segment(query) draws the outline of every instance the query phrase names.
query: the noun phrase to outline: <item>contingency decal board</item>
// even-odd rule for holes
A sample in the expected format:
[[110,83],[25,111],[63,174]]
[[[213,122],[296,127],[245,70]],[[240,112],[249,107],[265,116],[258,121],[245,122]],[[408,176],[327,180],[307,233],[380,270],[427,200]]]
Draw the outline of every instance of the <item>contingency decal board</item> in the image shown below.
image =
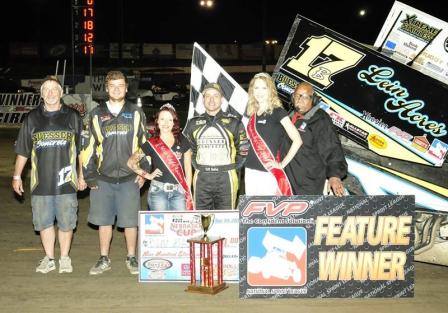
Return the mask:
[[[180,212],[168,211],[139,211],[139,282],[190,282],[190,264],[188,239],[203,236],[200,214],[214,214],[214,221],[206,235],[213,237],[224,237],[223,262],[223,268],[224,280],[228,282],[238,282],[238,218],[238,211],[184,211]],[[196,249],[196,260],[199,260],[199,249]]]

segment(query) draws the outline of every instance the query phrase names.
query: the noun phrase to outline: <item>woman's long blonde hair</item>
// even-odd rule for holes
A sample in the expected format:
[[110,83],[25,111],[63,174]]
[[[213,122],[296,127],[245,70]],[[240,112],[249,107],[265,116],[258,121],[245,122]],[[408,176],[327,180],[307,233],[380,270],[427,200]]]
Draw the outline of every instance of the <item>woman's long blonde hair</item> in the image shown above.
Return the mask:
[[255,81],[258,79],[263,80],[266,84],[268,88],[268,105],[266,113],[271,114],[275,108],[282,107],[282,103],[278,96],[274,81],[270,75],[262,72],[255,75],[250,82],[248,90],[248,102],[246,112],[248,116],[251,116],[258,111],[259,107],[258,103],[254,95],[254,90],[253,92]]

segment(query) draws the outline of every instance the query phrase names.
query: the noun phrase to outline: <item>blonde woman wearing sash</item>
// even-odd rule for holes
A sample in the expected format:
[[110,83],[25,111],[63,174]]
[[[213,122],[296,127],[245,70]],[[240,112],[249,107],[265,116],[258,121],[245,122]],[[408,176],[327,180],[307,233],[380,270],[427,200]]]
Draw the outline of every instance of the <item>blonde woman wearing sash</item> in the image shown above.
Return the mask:
[[[249,118],[247,128],[247,132],[251,145],[245,165],[245,189],[246,195],[283,195],[287,196],[292,195],[292,189],[287,177],[283,169],[291,160],[295,155],[302,144],[302,140],[298,131],[294,126],[289,118],[278,97],[274,82],[270,75],[266,73],[259,73],[254,76],[249,85],[248,94],[249,98],[246,112]],[[282,160],[280,158],[280,145],[284,136],[288,136],[291,139],[292,143],[288,152]]]
[[[135,153],[128,161],[128,166],[132,169],[139,175],[152,181],[148,192],[148,205],[150,210],[157,211],[180,211],[193,209],[193,205],[190,188],[192,179],[191,152],[188,140],[181,134],[178,117],[174,108],[171,104],[164,104],[155,115],[156,128],[155,126],[155,135],[142,145],[143,154]],[[149,173],[138,167],[139,160],[145,155],[150,157],[153,171]]]

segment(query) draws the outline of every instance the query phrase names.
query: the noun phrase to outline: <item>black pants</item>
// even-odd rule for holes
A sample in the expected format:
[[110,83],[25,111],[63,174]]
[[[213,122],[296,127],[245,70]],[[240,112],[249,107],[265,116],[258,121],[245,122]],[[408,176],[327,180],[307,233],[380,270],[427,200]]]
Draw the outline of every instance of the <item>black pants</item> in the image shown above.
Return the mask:
[[217,172],[196,171],[193,179],[194,197],[195,205],[197,210],[228,210],[235,209],[236,200],[238,188],[238,179],[236,170],[229,170],[231,171]]

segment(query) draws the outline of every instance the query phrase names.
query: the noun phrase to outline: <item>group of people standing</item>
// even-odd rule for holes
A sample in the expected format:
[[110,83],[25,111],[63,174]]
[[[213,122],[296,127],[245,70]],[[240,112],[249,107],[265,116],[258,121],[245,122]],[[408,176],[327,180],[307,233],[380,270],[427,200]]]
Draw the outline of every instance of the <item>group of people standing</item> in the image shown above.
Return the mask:
[[138,274],[138,264],[136,256],[138,216],[140,205],[140,190],[146,179],[151,181],[148,193],[148,205],[151,210],[235,210],[241,169],[245,168],[245,195],[294,195],[323,194],[325,185],[337,196],[342,196],[344,191],[341,179],[346,175],[347,165],[339,140],[329,116],[317,106],[318,99],[309,83],[299,83],[292,96],[293,110],[288,114],[278,97],[274,82],[268,73],[258,73],[249,83],[247,112],[248,122],[245,126],[240,118],[222,110],[223,92],[219,83],[210,83],[204,86],[202,95],[205,113],[190,119],[182,132],[176,111],[171,104],[163,105],[155,116],[155,133],[150,137],[145,130],[145,116],[141,108],[126,100],[127,79],[120,71],[112,71],[107,74],[105,82],[109,100],[90,111],[88,130],[81,148],[82,121],[78,113],[61,102],[63,90],[59,82],[52,78],[45,80],[41,86],[42,105],[28,114],[19,133],[16,148],[17,157],[12,184],[14,191],[21,195],[23,191],[22,173],[28,158],[31,158],[31,201],[35,231],[39,231],[46,256],[39,263],[35,272],[47,273],[56,269],[54,250],[56,240],[55,219],[57,223],[60,248],[59,273],[72,272],[73,268],[68,255],[77,218],[77,204],[76,191],[90,187],[90,204],[88,222],[99,227],[100,257],[90,270],[91,275],[101,274],[111,268],[109,254],[114,225],[124,229],[127,251],[125,263],[131,274]]

